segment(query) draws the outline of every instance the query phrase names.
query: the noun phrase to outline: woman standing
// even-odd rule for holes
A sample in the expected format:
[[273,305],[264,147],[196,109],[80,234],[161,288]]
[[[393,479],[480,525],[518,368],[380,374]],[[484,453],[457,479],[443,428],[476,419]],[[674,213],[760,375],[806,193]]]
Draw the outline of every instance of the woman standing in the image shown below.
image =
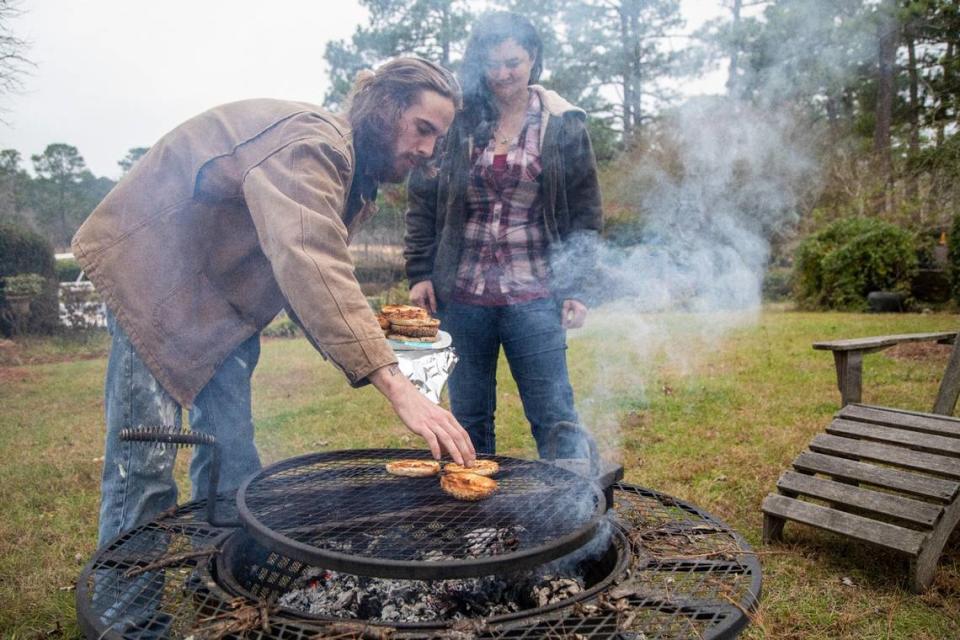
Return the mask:
[[[409,184],[410,207],[406,217],[405,257],[412,302],[437,314],[452,337],[460,358],[449,381],[452,412],[468,432],[478,453],[495,453],[496,368],[501,345],[505,353],[541,456],[554,446],[552,432],[558,423],[578,421],[567,371],[565,330],[582,326],[588,309],[583,301],[583,282],[592,266],[586,241],[601,229],[602,217],[596,162],[585,124],[585,114],[555,93],[536,84],[542,69],[542,43],[532,24],[520,15],[501,11],[484,16],[472,31],[461,70],[465,107],[449,131],[437,175],[415,174]],[[558,457],[582,455],[574,442],[557,436]]]

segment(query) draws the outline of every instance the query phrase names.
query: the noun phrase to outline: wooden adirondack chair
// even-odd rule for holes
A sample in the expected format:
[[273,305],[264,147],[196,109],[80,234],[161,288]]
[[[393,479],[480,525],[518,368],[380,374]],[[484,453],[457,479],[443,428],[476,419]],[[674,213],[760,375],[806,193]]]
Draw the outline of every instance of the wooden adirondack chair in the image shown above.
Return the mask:
[[[842,407],[824,433],[818,434],[777,482],[777,491],[763,500],[763,543],[781,540],[786,520],[793,520],[861,540],[904,554],[910,560],[910,587],[919,594],[931,585],[942,549],[960,520],[960,420],[951,417],[960,393],[960,343],[955,332],[900,335],[816,343],[813,348],[833,351]],[[861,404],[862,356],[902,342],[932,341],[955,344],[931,414]]]

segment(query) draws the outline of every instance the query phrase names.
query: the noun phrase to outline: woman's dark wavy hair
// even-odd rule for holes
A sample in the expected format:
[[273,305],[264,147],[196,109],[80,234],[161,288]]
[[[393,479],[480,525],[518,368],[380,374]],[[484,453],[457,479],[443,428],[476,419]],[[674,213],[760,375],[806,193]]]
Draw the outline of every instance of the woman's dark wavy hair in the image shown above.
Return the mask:
[[421,58],[411,56],[393,59],[372,71],[367,70],[358,74],[348,100],[347,116],[353,132],[354,146],[357,151],[358,163],[366,174],[379,175],[392,164],[392,146],[397,134],[397,125],[404,111],[417,102],[422,91],[428,90],[450,99],[459,110],[462,103],[461,87],[453,74],[439,65]]
[[463,119],[468,131],[472,131],[479,146],[487,144],[498,119],[499,115],[492,93],[487,85],[485,75],[485,64],[491,50],[508,39],[513,39],[529,54],[533,62],[528,83],[533,84],[539,80],[543,66],[543,44],[537,30],[528,19],[517,13],[501,11],[483,14],[473,28],[466,49],[460,71],[460,76],[464,94],[464,108]]

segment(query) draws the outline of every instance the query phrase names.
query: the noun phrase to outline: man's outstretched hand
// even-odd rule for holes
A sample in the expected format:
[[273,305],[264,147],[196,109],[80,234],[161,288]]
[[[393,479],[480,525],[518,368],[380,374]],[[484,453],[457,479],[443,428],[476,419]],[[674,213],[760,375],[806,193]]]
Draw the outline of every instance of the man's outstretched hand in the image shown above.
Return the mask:
[[415,386],[401,373],[396,364],[383,367],[372,372],[369,377],[372,383],[390,402],[393,409],[409,430],[423,438],[427,443],[434,458],[439,459],[442,451],[446,451],[457,463],[470,467],[477,456],[468,435],[450,412],[432,402],[417,390]]

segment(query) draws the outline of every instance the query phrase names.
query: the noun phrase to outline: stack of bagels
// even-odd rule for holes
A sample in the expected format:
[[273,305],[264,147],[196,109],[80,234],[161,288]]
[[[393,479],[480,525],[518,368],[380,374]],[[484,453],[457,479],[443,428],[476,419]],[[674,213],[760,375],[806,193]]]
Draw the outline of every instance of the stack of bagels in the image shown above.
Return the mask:
[[384,305],[377,319],[387,338],[393,340],[413,342],[436,342],[441,321],[431,317],[425,309],[409,305]]

